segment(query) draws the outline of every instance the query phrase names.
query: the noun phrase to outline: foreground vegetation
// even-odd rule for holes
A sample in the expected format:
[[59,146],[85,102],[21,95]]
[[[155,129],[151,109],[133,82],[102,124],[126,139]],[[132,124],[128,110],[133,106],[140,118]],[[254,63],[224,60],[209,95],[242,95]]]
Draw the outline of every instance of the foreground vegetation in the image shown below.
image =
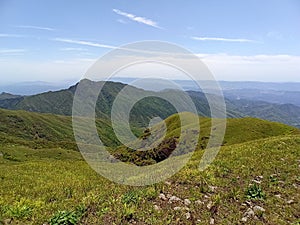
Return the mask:
[[[0,171],[1,186],[0,193],[0,216],[2,223],[21,224],[41,224],[53,222],[59,217],[73,219],[74,223],[69,222],[64,224],[129,224],[135,222],[139,224],[207,224],[213,220],[218,224],[235,224],[240,223],[248,209],[258,205],[265,210],[248,218],[246,224],[297,224],[300,214],[300,179],[299,175],[300,153],[300,136],[286,136],[271,138],[223,147],[217,158],[209,168],[203,172],[199,172],[197,168],[202,152],[198,151],[187,166],[166,182],[146,187],[131,187],[114,184],[94,172],[81,158],[78,152],[55,149],[33,150],[26,147],[2,147],[3,156],[1,160]],[[182,200],[169,201],[175,196]]]
[[[229,120],[228,127],[223,146],[217,157],[207,170],[200,172],[198,167],[203,151],[200,146],[188,164],[177,174],[167,180],[157,184],[144,187],[133,187],[116,184],[95,173],[82,158],[80,153],[71,148],[54,145],[55,141],[46,138],[53,134],[52,138],[56,137],[56,129],[65,130],[65,136],[71,135],[72,131],[63,120],[70,121],[65,117],[50,116],[52,123],[46,123],[50,119],[45,115],[5,111],[2,115],[1,132],[5,133],[4,127],[10,128],[6,136],[1,135],[0,158],[0,224],[23,224],[27,225],[58,224],[238,224],[300,224],[300,138],[298,130],[285,125],[250,118]],[[29,135],[25,132],[18,133],[18,127],[8,126],[6,119],[12,114],[24,122],[18,122],[16,126],[27,127],[41,123],[39,134],[44,132],[45,138],[34,139],[35,130]],[[176,134],[177,116],[172,116],[166,121]],[[44,144],[34,148],[30,146],[40,142]],[[202,128],[203,136],[210,126]],[[206,123],[208,119],[203,119],[202,124]],[[52,130],[47,128],[55,124]]]

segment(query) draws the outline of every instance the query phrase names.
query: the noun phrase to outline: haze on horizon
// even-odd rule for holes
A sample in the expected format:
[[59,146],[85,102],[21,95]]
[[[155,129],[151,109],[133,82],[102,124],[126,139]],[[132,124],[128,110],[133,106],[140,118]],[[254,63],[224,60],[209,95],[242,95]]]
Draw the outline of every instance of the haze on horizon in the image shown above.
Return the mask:
[[[200,57],[212,72],[217,80],[238,81],[291,82],[300,82],[300,28],[300,2],[296,0],[279,1],[275,0],[257,1],[243,1],[233,0],[224,2],[220,1],[199,1],[193,0],[188,2],[174,1],[156,1],[142,2],[125,0],[121,2],[113,1],[89,1],[89,3],[69,1],[39,1],[31,0],[24,2],[16,0],[2,0],[0,4],[0,66],[1,70],[0,81],[1,85],[30,81],[40,81],[53,83],[70,82],[78,81],[92,64],[100,57],[111,50],[127,43],[146,40],[158,40],[170,42],[184,47]],[[179,76],[169,75],[174,79],[185,79]],[[130,76],[140,77],[138,71]]]

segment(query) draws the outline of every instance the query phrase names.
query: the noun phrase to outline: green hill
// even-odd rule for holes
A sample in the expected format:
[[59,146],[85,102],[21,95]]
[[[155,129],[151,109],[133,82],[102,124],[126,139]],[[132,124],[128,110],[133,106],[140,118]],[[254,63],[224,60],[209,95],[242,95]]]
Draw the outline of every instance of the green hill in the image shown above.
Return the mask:
[[[177,151],[176,155],[180,155],[189,153],[189,151],[194,149],[194,145],[197,145],[196,150],[200,150],[205,149],[210,136],[211,128],[211,119],[207,118],[199,117],[190,113],[181,113],[179,118],[179,114],[175,114],[167,118],[165,121],[167,132],[164,138],[161,134],[163,122],[155,125],[151,128],[144,131],[144,133],[136,143],[132,143],[135,147],[135,149],[144,149],[146,145],[147,141],[149,141],[153,147],[146,151],[136,151],[128,147],[120,146],[113,151],[114,156],[124,162],[129,162],[141,166],[153,164],[161,161],[165,159],[173,152],[179,140],[183,140],[185,144],[181,149]],[[293,135],[300,134],[300,131],[296,128],[275,122],[272,122],[254,118],[232,118],[227,120],[226,131],[222,145],[225,146],[257,140],[272,137],[286,135]],[[199,124],[194,122],[199,118],[200,130],[200,136],[198,142],[198,144],[193,142],[191,143],[188,141],[194,131],[197,131],[196,127]],[[180,117],[187,121],[186,126],[181,127],[180,122]],[[183,136],[179,137],[182,131]]]
[[[32,112],[48,113],[62,115],[71,116],[74,94],[78,85],[77,84],[67,89],[57,91],[53,91],[30,96],[17,96],[4,93],[0,94],[0,108],[16,110],[24,110]],[[226,99],[227,115],[230,118],[253,117],[279,122],[298,127],[300,126],[299,118],[300,108],[294,105],[283,105],[257,101]],[[135,104],[132,110],[130,119],[132,124],[136,127],[144,127],[148,125],[150,118],[158,116],[164,119],[177,112],[173,106],[164,100],[154,97],[149,97]],[[117,82],[106,82],[99,96],[95,111],[98,118],[109,120],[111,109],[113,102],[120,91],[126,86],[138,95],[141,93],[148,95],[154,94],[155,92],[147,91]],[[209,105],[204,94],[200,92],[188,91],[188,94],[194,102],[200,116],[210,117]],[[86,86],[86,91],[97,90],[104,82],[95,82],[88,80],[83,80],[79,83]],[[180,99],[181,93],[175,90],[166,90],[160,93],[163,95],[176,96]],[[124,99],[125,105],[128,100]]]
[[[23,145],[36,148],[53,147],[61,147],[61,148],[77,150],[77,148],[73,133],[72,122],[72,118],[67,116],[54,115],[15,110],[8,110],[0,109],[0,144],[12,144]],[[110,122],[104,119],[97,119],[96,121],[99,133],[104,144],[108,146],[115,146],[120,145],[113,132]],[[132,130],[138,135],[140,131],[137,129]]]
[[[178,173],[167,180],[160,183],[144,187],[133,187],[115,184],[95,173],[82,158],[79,152],[60,148],[56,146],[51,147],[49,143],[72,142],[72,130],[69,117],[26,112],[1,110],[0,115],[1,138],[0,153],[0,224],[24,224],[28,225],[45,224],[65,224],[54,222],[60,220],[67,224],[206,224],[212,223],[217,224],[299,224],[300,210],[300,179],[299,175],[300,143],[299,129],[280,124],[251,118],[239,119],[229,119],[224,144],[213,163],[203,173],[197,169],[203,152],[200,145],[188,164]],[[178,133],[178,115],[174,115],[165,119],[169,129],[166,137],[171,138]],[[202,127],[201,134],[204,138],[210,128],[210,120],[206,118],[200,118]],[[47,144],[34,149],[36,131]],[[195,116],[186,114],[187,126],[193,126]],[[176,156],[175,161],[181,160],[181,156]],[[141,137],[148,136],[145,131]]]

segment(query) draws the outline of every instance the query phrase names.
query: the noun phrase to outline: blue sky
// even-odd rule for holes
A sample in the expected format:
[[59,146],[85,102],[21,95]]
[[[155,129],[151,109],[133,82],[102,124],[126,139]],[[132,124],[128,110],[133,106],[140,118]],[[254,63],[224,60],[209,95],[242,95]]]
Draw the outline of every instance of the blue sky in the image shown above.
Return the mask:
[[97,58],[116,47],[131,42],[146,40],[158,40],[171,42],[179,45],[199,55],[219,80],[295,81],[300,81],[300,0],[266,0],[224,1],[218,0],[203,1],[199,0],[181,1],[174,0],[158,1],[135,1],[131,0],[113,1],[67,1],[0,0],[0,84],[25,81],[41,81],[58,82],[66,80],[78,80]]

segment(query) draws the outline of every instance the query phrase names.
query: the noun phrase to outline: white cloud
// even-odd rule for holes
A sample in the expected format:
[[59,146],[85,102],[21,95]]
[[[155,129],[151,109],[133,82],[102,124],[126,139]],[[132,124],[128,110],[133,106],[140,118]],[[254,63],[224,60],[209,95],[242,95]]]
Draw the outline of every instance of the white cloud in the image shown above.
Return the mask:
[[121,11],[122,10],[117,9],[113,9],[113,13],[114,12],[119,15],[123,16],[133,21],[140,23],[157,28],[162,29],[160,26],[158,26],[157,22],[154,21],[150,19],[148,19],[144,17],[136,16],[136,15]]
[[64,51],[85,51],[88,49],[82,48],[62,48],[59,50]]
[[19,38],[28,37],[25,35],[20,35],[14,34],[0,33],[0,37],[7,38]]
[[117,22],[124,24],[127,24],[127,22],[122,19],[118,19]]
[[213,41],[230,42],[250,42],[254,43],[252,42],[257,42],[257,41],[249,39],[237,38],[230,38],[214,37],[198,37],[192,36],[194,37],[190,37],[194,40],[203,41]]
[[290,81],[293,82],[300,82],[300,56],[294,55],[259,55],[243,56],[239,55],[217,54],[197,54],[213,73],[218,80],[244,80],[286,82]]
[[31,29],[44,30],[49,31],[55,31],[55,30],[54,28],[46,27],[37,26],[27,25],[21,25],[17,26],[14,26],[18,28]]
[[0,49],[0,56],[3,55],[1,56],[5,55],[3,56],[11,55],[9,56],[16,55],[23,55],[26,50],[24,49]]
[[61,38],[55,38],[50,40],[61,42],[73,44],[83,45],[86,46],[95,47],[104,48],[113,49],[117,48],[117,47],[109,45],[102,44],[88,41],[75,40],[71,39]]

